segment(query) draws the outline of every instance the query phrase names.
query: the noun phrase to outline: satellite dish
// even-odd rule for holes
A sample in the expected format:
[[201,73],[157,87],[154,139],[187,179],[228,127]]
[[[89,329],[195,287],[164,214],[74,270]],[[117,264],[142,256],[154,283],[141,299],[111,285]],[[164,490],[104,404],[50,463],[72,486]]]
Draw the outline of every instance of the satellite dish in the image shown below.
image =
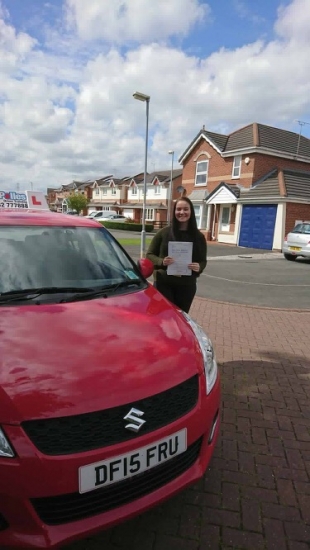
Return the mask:
[[183,193],[185,189],[184,188],[183,186],[178,186],[177,189],[178,194],[179,193]]

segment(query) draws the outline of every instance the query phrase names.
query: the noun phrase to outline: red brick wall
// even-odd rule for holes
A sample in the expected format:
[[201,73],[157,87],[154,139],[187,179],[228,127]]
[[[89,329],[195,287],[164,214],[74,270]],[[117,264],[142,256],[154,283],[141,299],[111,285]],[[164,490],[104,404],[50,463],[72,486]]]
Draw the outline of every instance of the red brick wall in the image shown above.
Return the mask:
[[[193,189],[203,188],[203,186],[195,187],[194,183],[196,172],[196,167],[197,161],[201,161],[209,158],[209,167],[207,188],[210,193],[223,181],[227,183],[235,184],[239,183],[245,187],[249,187],[251,185],[253,177],[253,163],[249,166],[244,163],[244,156],[243,158],[241,170],[241,178],[231,179],[234,157],[226,158],[222,158],[220,154],[207,142],[203,138],[200,141],[186,159],[184,163],[182,184],[188,194],[190,194]],[[203,152],[207,152],[211,157],[198,155]],[[192,179],[192,182],[187,181]]]
[[180,198],[180,193],[176,191],[178,187],[182,186],[182,174],[174,179],[173,179],[172,198],[172,200],[176,200],[176,199]]
[[[223,159],[218,152],[203,139],[202,138],[191,153],[186,159],[183,168],[182,186],[186,189],[186,194],[189,195],[194,188],[203,188],[203,186],[195,187],[194,183],[196,172],[196,165],[197,161],[201,161],[209,158],[206,156],[202,156],[196,159],[200,152],[206,152],[210,155],[209,162],[209,168],[208,179],[216,176],[217,181],[208,182],[208,188],[209,192],[215,189],[222,180],[224,175],[231,174],[233,159]],[[191,184],[188,180],[193,180]]]
[[306,163],[292,160],[284,159],[278,157],[274,157],[267,155],[259,154],[255,154],[251,156],[251,160],[254,164],[254,176],[253,180],[254,182],[275,168],[289,169],[290,168],[298,170],[310,171],[310,163]]
[[293,203],[287,203],[286,208],[286,212],[285,235],[294,228],[295,222],[297,220],[310,220],[310,205]]

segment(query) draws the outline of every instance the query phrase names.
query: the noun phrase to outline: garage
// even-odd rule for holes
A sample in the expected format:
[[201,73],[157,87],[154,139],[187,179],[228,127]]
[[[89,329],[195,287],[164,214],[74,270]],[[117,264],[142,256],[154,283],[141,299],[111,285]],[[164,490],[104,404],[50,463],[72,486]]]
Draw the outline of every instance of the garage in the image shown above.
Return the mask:
[[272,250],[273,244],[275,224],[277,212],[277,204],[257,204],[255,205],[243,205],[239,242],[239,246],[268,250]]

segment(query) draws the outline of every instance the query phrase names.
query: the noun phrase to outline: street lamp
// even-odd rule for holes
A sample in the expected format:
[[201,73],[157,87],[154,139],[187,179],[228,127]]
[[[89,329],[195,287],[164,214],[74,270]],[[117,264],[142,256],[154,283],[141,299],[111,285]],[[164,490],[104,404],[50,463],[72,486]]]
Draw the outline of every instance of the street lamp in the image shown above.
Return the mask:
[[148,136],[149,114],[149,108],[150,96],[136,91],[133,95],[134,98],[138,100],[146,103],[146,126],[145,149],[145,153],[144,172],[143,195],[143,203],[142,220],[141,243],[140,252],[140,256],[142,259],[145,255],[145,234],[146,234],[145,230],[146,208],[146,196],[147,188],[146,184],[147,170],[147,165],[148,143]]
[[170,184],[168,192],[168,202],[167,221],[168,225],[170,225],[171,221],[171,205],[172,197],[173,177],[173,168],[174,156],[174,152],[173,150],[169,150],[168,152],[171,157],[171,167]]

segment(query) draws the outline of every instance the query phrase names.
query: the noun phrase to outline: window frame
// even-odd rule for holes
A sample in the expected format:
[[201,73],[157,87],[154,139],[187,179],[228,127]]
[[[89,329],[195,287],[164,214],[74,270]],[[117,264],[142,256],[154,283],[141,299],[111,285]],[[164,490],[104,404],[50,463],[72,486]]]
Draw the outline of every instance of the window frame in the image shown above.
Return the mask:
[[[149,221],[154,221],[155,209],[153,208],[146,208],[145,215],[145,219]],[[150,213],[152,213],[152,216],[150,217],[147,215]]]
[[[208,179],[209,159],[205,159],[196,162],[196,167],[195,182],[195,186],[207,186]],[[204,175],[205,175],[205,182],[199,183],[197,183],[197,177]],[[199,171],[199,165],[201,165],[203,163],[207,165],[206,170]]]
[[[232,170],[232,179],[239,179],[241,175],[242,156],[243,155],[235,155],[234,158]],[[236,174],[235,172],[236,170]]]

